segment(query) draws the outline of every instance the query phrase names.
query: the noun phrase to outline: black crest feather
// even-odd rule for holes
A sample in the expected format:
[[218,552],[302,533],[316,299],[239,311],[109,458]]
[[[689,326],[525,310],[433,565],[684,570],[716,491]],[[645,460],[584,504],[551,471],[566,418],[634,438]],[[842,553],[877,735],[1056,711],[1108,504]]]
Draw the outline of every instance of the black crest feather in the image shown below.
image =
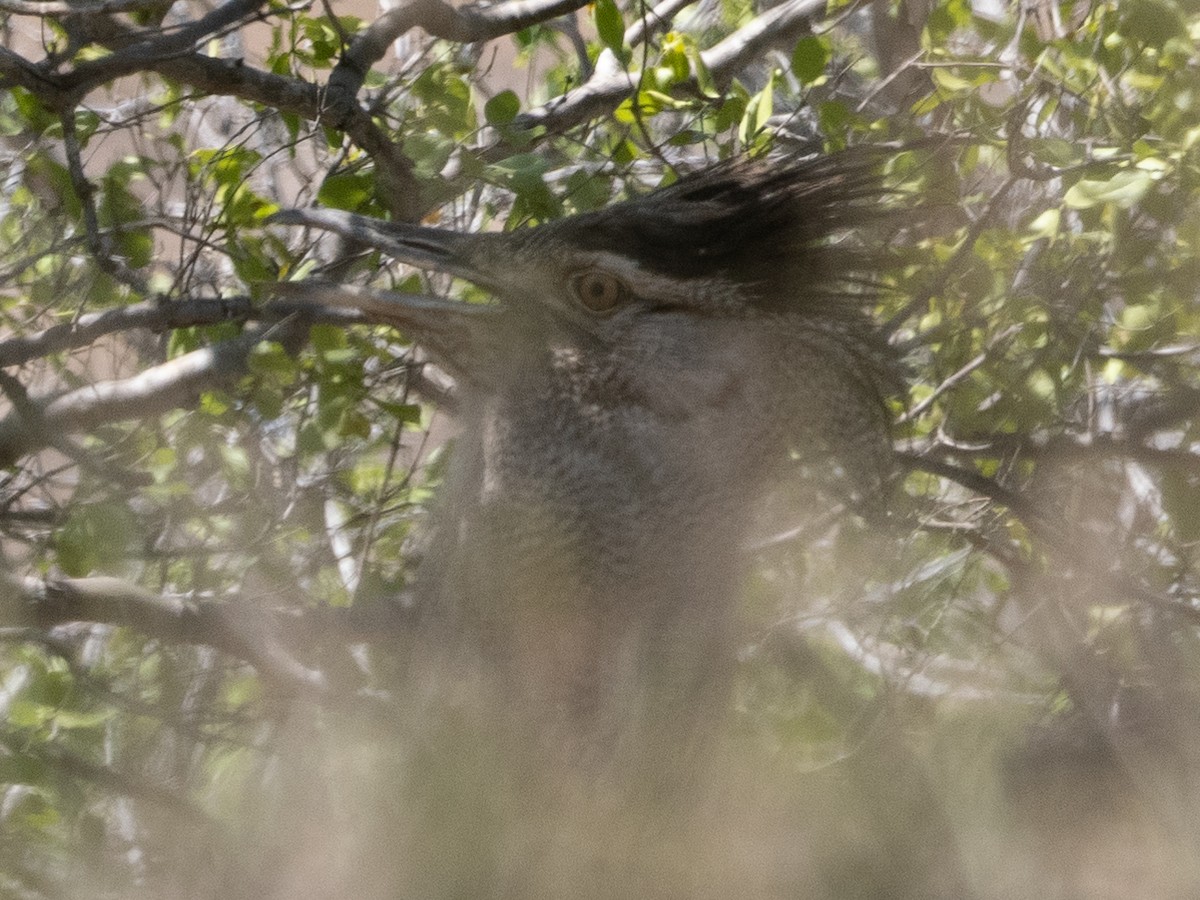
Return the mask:
[[831,240],[870,221],[886,193],[870,154],[851,152],[804,159],[734,161],[694,173],[654,193],[564,222],[572,241],[581,248],[636,255],[644,268],[677,278],[725,277],[747,286],[767,279],[779,285],[800,283],[826,291],[871,267],[851,242],[834,244]]

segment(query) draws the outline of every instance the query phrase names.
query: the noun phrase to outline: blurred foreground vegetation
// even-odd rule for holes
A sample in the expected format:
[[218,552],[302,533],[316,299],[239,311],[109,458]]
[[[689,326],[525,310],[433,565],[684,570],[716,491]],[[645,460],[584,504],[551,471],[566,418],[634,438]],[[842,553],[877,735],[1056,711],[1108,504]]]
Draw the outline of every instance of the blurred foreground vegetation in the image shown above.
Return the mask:
[[[1003,6],[986,2],[742,3],[503,2],[455,9],[420,0],[390,10],[257,2],[0,0],[0,820],[0,897],[429,897],[1182,898],[1200,895],[1200,572],[1200,268],[1200,8],[1172,0]],[[477,291],[263,223],[277,209],[311,204],[468,230],[518,227],[592,209],[737,154],[827,152],[867,144],[887,149],[886,181],[922,209],[920,238],[896,248],[878,310],[914,373],[894,431],[903,474],[881,523],[831,502],[753,538],[757,572],[747,594],[736,714],[698,788],[696,822],[631,828],[620,810],[580,809],[565,790],[502,783],[496,758],[520,749],[489,745],[470,729],[471,701],[431,716],[414,684],[406,597],[453,433],[454,387],[403,335],[346,312],[268,302],[268,283],[310,275],[481,299]]]

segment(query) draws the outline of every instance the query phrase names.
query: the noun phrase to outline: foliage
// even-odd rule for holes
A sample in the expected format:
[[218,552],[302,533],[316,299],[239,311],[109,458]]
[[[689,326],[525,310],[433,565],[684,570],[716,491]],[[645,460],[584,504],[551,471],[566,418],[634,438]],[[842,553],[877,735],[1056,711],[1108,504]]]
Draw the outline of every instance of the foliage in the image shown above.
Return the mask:
[[[290,849],[272,839],[272,809],[319,817],[350,832],[397,791],[363,776],[331,801],[317,786],[384,765],[387,741],[339,742],[348,722],[385,722],[402,681],[407,596],[449,441],[453,391],[406,336],[346,310],[290,302],[270,285],[316,276],[483,301],[478,289],[419,274],[352,246],[329,246],[267,221],[278,209],[314,205],[471,230],[524,227],[641,194],[685,171],[743,154],[884,148],[884,177],[903,207],[876,312],[911,361],[911,392],[895,404],[900,475],[886,523],[838,508],[760,542],[740,682],[738,739],[799,781],[814,814],[788,833],[856,871],[809,884],[809,896],[955,896],[926,846],[953,832],[957,867],[980,897],[1044,894],[1106,861],[1102,841],[1087,831],[1089,851],[1064,863],[1073,832],[1035,803],[1088,794],[1096,771],[1129,836],[1117,857],[1146,897],[1187,896],[1200,881],[1187,848],[1195,841],[1200,621],[1200,303],[1200,14],[1177,0],[997,6],[980,2],[711,4],[655,16],[637,3],[492,5],[449,12],[426,0],[369,21],[299,4],[129,2],[37,5],[1,0],[0,129],[4,136],[0,247],[0,576],[1,896],[146,896],[377,895],[336,836],[301,827]],[[405,884],[408,896],[472,895],[498,875],[478,848],[445,848],[447,871]],[[466,748],[454,763],[413,762],[434,781],[469,785],[488,748]],[[327,861],[323,883],[310,870],[306,852]]]

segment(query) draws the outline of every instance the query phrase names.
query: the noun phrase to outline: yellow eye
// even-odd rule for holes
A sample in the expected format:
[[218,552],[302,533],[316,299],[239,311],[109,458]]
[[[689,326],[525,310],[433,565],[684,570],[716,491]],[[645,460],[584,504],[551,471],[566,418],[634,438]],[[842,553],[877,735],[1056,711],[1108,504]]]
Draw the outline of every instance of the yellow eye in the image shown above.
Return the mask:
[[596,313],[610,313],[626,298],[627,291],[622,281],[610,274],[598,271],[588,271],[574,276],[571,281],[571,287],[580,303],[589,310]]

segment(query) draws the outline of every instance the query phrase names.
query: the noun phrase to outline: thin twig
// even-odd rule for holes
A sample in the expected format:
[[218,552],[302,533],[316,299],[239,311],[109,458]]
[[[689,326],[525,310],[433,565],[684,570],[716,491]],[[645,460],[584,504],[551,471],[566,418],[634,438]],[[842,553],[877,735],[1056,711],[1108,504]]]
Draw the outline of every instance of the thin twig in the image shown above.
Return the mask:
[[896,419],[896,424],[905,424],[917,418],[930,408],[939,397],[960,383],[986,362],[996,348],[1005,340],[1021,331],[1023,326],[1018,324],[1008,328],[991,338],[984,350],[954,373],[942,381],[933,392]]
[[951,277],[965,261],[985,229],[990,224],[993,213],[1006,198],[1009,191],[1015,186],[1017,178],[1010,176],[1000,185],[985,208],[971,225],[963,241],[949,260],[941,268],[934,280],[923,290],[916,295],[883,325],[883,333],[890,336],[911,316],[928,303],[930,299],[941,294],[945,289]]
[[[700,55],[703,63],[717,83],[727,82],[752,59],[756,58],[770,46],[786,44],[811,28],[812,22],[825,11],[826,4],[817,0],[791,0],[762,14]],[[558,134],[593,118],[609,113],[638,89],[641,72],[623,72],[616,75],[597,75],[573,91],[542,106],[528,111],[517,118],[513,125],[523,130],[543,129]],[[695,93],[700,87],[693,76],[672,87],[676,93]]]

